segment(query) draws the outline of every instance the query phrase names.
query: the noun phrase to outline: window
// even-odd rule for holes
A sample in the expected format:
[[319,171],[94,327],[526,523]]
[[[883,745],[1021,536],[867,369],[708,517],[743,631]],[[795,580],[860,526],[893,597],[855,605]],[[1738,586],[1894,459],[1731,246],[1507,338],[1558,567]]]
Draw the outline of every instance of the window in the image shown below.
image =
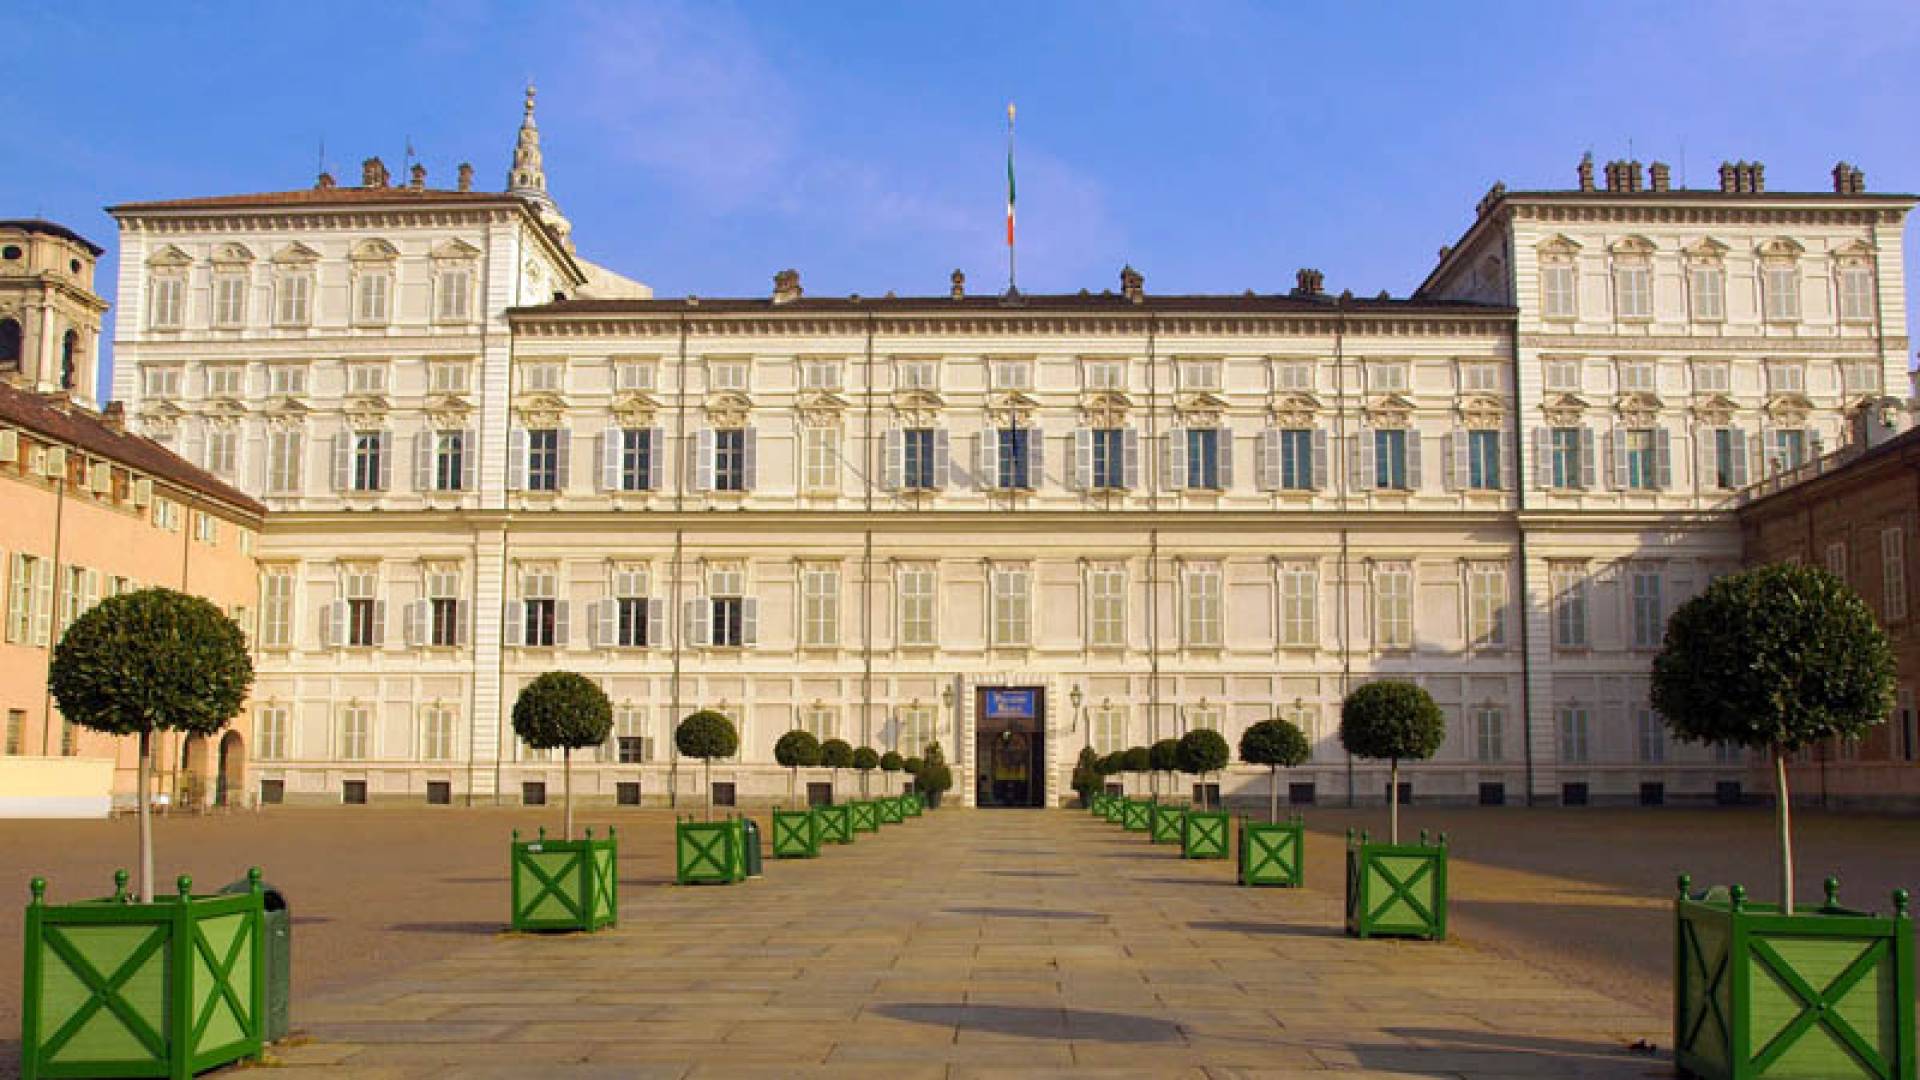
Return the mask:
[[[748,489],[746,461],[747,431],[740,428],[717,429],[713,433],[713,491],[744,491]],[[813,466],[815,458],[809,455],[809,469]],[[829,442],[829,461],[832,447]],[[817,431],[832,429],[809,429]]]
[[177,532],[181,526],[181,505],[169,499],[163,498],[154,498],[151,512],[153,527],[170,532]]
[[603,640],[618,648],[644,648],[658,644],[654,639],[654,631],[650,624],[650,617],[653,604],[644,594],[643,575],[630,571],[617,575],[614,594],[608,613],[612,625],[606,629],[611,631]]
[[349,394],[384,394],[388,387],[388,369],[385,363],[349,364],[348,371]]
[[1550,360],[1545,363],[1544,370],[1545,388],[1550,391],[1563,392],[1578,392],[1581,388],[1581,363],[1576,360]]
[[1623,392],[1644,392],[1651,393],[1657,390],[1656,374],[1657,370],[1654,363],[1647,361],[1621,361],[1618,366],[1619,389]]
[[1748,484],[1747,453],[1747,441],[1743,432],[1729,427],[1706,430],[1711,454],[1711,475],[1715,486],[1723,490],[1736,490]]
[[1383,362],[1366,364],[1366,378],[1368,390],[1375,392],[1403,392],[1409,389],[1408,364],[1395,362]]
[[1797,268],[1790,266],[1767,266],[1761,270],[1765,317],[1767,321],[1794,321],[1800,318],[1799,280]]
[[443,361],[429,364],[429,390],[434,393],[449,394],[459,394],[468,392],[470,376],[470,365],[464,361]]
[[1635,712],[1637,759],[1644,764],[1660,764],[1665,761],[1668,741],[1666,726],[1662,718],[1652,708],[1640,707]]
[[212,545],[217,544],[218,536],[218,519],[212,515],[204,512],[196,511],[194,517],[194,525],[195,539],[203,544]]
[[1877,363],[1869,361],[1846,362],[1840,365],[1841,382],[1843,391],[1850,395],[1879,393],[1881,383],[1881,369]]
[[1280,624],[1282,644],[1289,647],[1316,647],[1319,643],[1319,628],[1317,608],[1318,592],[1317,568],[1308,564],[1290,564],[1280,568],[1280,595],[1281,601]]
[[1502,710],[1494,707],[1482,707],[1473,711],[1473,735],[1476,760],[1483,763],[1497,763],[1503,760],[1504,715]]
[[98,600],[98,574],[76,566],[67,566],[62,568],[59,599],[60,608],[56,638],[62,636],[75,620]]
[[1808,433],[1803,429],[1791,429],[1783,428],[1773,430],[1772,464],[1775,471],[1790,471],[1798,468],[1810,461]]
[[1033,389],[1033,368],[1031,362],[1012,360],[996,360],[991,363],[990,377],[992,389],[1006,391],[1017,390],[1021,391]]
[[1588,464],[1583,458],[1583,450],[1590,441],[1590,435],[1585,428],[1550,428],[1551,462],[1551,486],[1563,489],[1585,488]]
[[1176,374],[1178,389],[1183,391],[1198,392],[1208,392],[1219,391],[1222,386],[1222,365],[1217,361],[1181,361],[1176,366]]
[[470,319],[473,276],[471,269],[463,267],[448,267],[440,270],[436,282],[436,321],[461,322]]
[[350,468],[346,489],[354,491],[378,491],[387,489],[390,464],[390,432],[357,432],[345,437],[351,453]]
[[1088,645],[1097,648],[1113,648],[1124,647],[1126,643],[1126,595],[1127,583],[1125,570],[1116,566],[1102,566],[1088,570]]
[[425,761],[451,761],[454,756],[455,712],[451,707],[430,704],[421,710],[421,756]]
[[1569,319],[1577,316],[1576,279],[1575,268],[1569,263],[1549,263],[1541,267],[1541,282],[1543,315],[1548,318]]
[[939,366],[937,361],[921,359],[897,361],[897,387],[902,390],[937,391],[939,387]]
[[269,394],[276,396],[296,396],[306,393],[306,367],[293,365],[276,365],[268,368]]
[[831,707],[817,704],[797,709],[796,727],[811,734],[817,739],[823,741],[836,737],[838,732],[837,711]]
[[900,459],[899,488],[907,490],[934,490],[940,486],[936,463],[939,445],[942,441],[933,428],[912,428],[899,431]]
[[468,476],[474,463],[468,445],[468,434],[463,431],[440,431],[426,436],[431,439],[430,490],[447,492],[464,490],[468,485]]
[[381,644],[384,604],[376,600],[377,574],[371,569],[352,569],[342,575],[342,612],[344,619],[344,643],[350,647],[373,647]]
[[1904,560],[1904,533],[1900,526],[1881,530],[1880,545],[1882,566],[1883,616],[1888,621],[1904,620],[1907,613],[1907,595]]
[[563,391],[564,364],[552,362],[525,362],[520,367],[520,391],[524,393],[557,393]]
[[1726,364],[1716,363],[1703,363],[1694,365],[1694,388],[1696,393],[1728,393],[1730,388],[1729,369]]
[[1646,264],[1629,264],[1616,267],[1614,273],[1615,292],[1618,318],[1626,319],[1646,319],[1652,317],[1651,270]]
[[50,560],[16,552],[11,559],[6,639],[9,643],[45,647],[50,643],[53,608],[53,568]]
[[632,706],[624,706],[617,711],[615,734],[617,742],[617,759],[620,764],[639,764],[651,761],[653,757],[652,738],[645,733],[646,723],[643,709]]
[[244,276],[228,274],[218,274],[214,276],[213,323],[214,327],[229,328],[242,326],[245,322],[248,281]]
[[1216,428],[1186,428],[1184,432],[1186,473],[1183,486],[1191,489],[1224,490],[1230,466],[1226,466],[1226,458],[1230,450],[1230,440],[1226,432]]
[[1723,321],[1725,317],[1725,274],[1723,269],[1717,266],[1700,266],[1690,269],[1690,296],[1693,320],[1709,322]]
[[263,647],[284,648],[291,644],[292,611],[294,575],[290,568],[276,567],[264,570],[261,575],[260,594],[261,609],[259,638]]
[[464,603],[460,599],[460,576],[455,570],[430,571],[426,576],[426,644],[433,647],[449,648],[464,645],[466,636]]
[[897,709],[898,732],[895,749],[904,757],[923,757],[926,749],[936,738],[937,713],[932,705],[909,705]]
[[720,391],[746,392],[749,388],[749,365],[746,361],[736,360],[714,360],[708,362],[707,369],[709,391]]
[[1025,646],[1030,642],[1030,571],[1023,567],[996,566],[991,572],[991,644],[998,647]]
[[1188,647],[1217,648],[1223,644],[1223,616],[1222,612],[1223,590],[1222,571],[1218,565],[1196,565],[1188,567],[1184,576],[1185,593],[1184,606],[1185,643]]
[[1376,646],[1385,649],[1409,649],[1413,644],[1412,593],[1412,570],[1405,564],[1383,564],[1374,570]]
[[[802,485],[805,490],[819,492],[835,492],[839,486],[839,432],[837,428],[824,426],[811,426],[801,429],[803,470]],[[719,490],[741,490],[741,488],[720,486]],[[723,430],[720,435],[724,436],[729,433]]]
[[801,385],[803,389],[818,391],[838,391],[842,389],[842,365],[836,361],[806,361],[801,364]]
[[1496,564],[1472,564],[1467,571],[1468,599],[1468,637],[1473,646],[1483,648],[1497,648],[1506,645],[1505,629],[1509,592],[1506,567]]
[[936,644],[935,604],[936,578],[934,568],[923,565],[904,565],[898,571],[896,579],[899,592],[899,637],[901,646],[918,647],[930,647]]
[[232,478],[236,474],[240,431],[233,427],[210,427],[206,434],[206,467],[208,471],[225,478]]
[[1805,369],[1803,365],[1796,363],[1777,362],[1768,364],[1767,368],[1769,388],[1771,394],[1800,393],[1805,392]]
[[1222,731],[1224,716],[1220,706],[1204,703],[1187,706],[1184,711],[1187,731],[1206,730],[1218,733]]
[[560,450],[561,442],[559,430],[551,428],[530,429],[525,432],[526,448],[525,490],[540,492],[557,492],[561,486]]
[[1498,392],[1501,388],[1501,372],[1499,364],[1478,362],[1468,363],[1464,362],[1459,365],[1460,388],[1462,392]]
[[1622,487],[1629,490],[1654,490],[1661,487],[1658,466],[1658,436],[1663,433],[1647,429],[1629,429],[1616,433],[1621,442],[1620,459]]
[[1847,545],[1845,541],[1834,541],[1827,544],[1824,551],[1824,563],[1825,569],[1844,580],[1847,576]]
[[206,367],[207,391],[210,396],[236,398],[245,396],[245,367],[238,365],[223,365]]
[[1657,570],[1637,570],[1631,574],[1632,638],[1634,648],[1659,649],[1664,641],[1665,620],[1662,574]]
[[1267,441],[1261,448],[1263,466],[1269,478],[1268,486],[1282,491],[1308,491],[1320,487],[1325,468],[1323,439],[1312,429],[1270,429],[1263,435]]
[[179,397],[181,378],[181,369],[177,367],[146,367],[143,372],[146,397],[162,399]]
[[269,494],[280,495],[300,494],[303,486],[303,435],[298,429],[274,428],[269,430],[267,437],[267,489]]
[[632,392],[651,391],[656,388],[657,376],[656,364],[648,361],[617,361],[613,364],[614,386],[615,392]]
[[278,281],[275,310],[275,325],[286,327],[305,327],[311,320],[311,305],[312,277],[307,273],[295,272],[282,275]]
[[1278,362],[1273,367],[1275,390],[1312,392],[1314,386],[1314,367],[1311,363],[1295,362]]
[[150,326],[157,329],[170,329],[180,327],[184,320],[186,282],[183,278],[172,275],[151,278],[152,292],[150,315]]
[[1875,313],[1873,275],[1866,266],[1842,266],[1836,273],[1839,300],[1839,312],[1842,321],[1855,322],[1872,321]]
[[1125,389],[1125,365],[1117,361],[1087,361],[1083,368],[1084,388],[1090,391],[1105,390],[1119,391]]
[[1026,428],[1011,427],[997,430],[990,435],[997,442],[997,487],[1003,490],[1031,490],[1035,485],[1030,469],[1036,455],[1032,449],[1037,442],[1034,431]]
[[387,322],[388,316],[391,275],[387,270],[363,270],[357,272],[355,280],[355,323],[362,325],[381,325]]
[[1589,762],[1589,714],[1585,708],[1574,706],[1563,706],[1559,711],[1560,754],[1562,762],[1576,764]]
[[343,759],[352,760],[366,759],[370,756],[371,724],[371,710],[365,706],[349,706],[342,710],[340,716],[340,755]]
[[[744,574],[739,569],[714,570],[709,576],[710,597],[707,601],[707,613],[710,619],[704,643],[717,647],[744,647],[755,642],[751,605],[744,596]],[[703,640],[697,632],[693,636],[696,642]]]
[[288,756],[289,711],[286,706],[268,705],[259,708],[256,713],[255,736],[255,755],[262,760],[285,760]]
[[561,625],[562,605],[557,598],[557,575],[551,570],[528,570],[521,576],[520,627],[519,635],[513,634],[510,618],[508,640],[530,648],[551,648],[566,641]]
[[1391,490],[1411,490],[1408,466],[1408,431],[1397,429],[1379,429],[1372,433],[1374,448],[1374,466],[1373,485],[1376,489]]
[[839,646],[840,571],[834,566],[806,566],[801,569],[801,643],[803,647],[830,648]]
[[1103,755],[1126,749],[1128,737],[1126,712],[1123,706],[1105,704],[1089,709],[1089,739],[1094,750]]
[[1466,487],[1471,490],[1498,490],[1501,486],[1501,466],[1500,453],[1502,432],[1490,430],[1472,430],[1465,433],[1467,460]]
[[1550,575],[1555,646],[1561,648],[1584,648],[1588,645],[1587,580],[1584,566],[1563,565],[1552,567]]

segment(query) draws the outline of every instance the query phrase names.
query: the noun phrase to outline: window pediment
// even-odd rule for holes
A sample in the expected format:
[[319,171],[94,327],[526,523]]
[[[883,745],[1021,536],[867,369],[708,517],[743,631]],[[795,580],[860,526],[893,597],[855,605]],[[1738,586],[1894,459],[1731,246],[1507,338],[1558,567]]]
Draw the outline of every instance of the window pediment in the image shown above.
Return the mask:
[[216,267],[234,269],[242,268],[255,261],[255,254],[243,244],[228,242],[215,245],[212,256],[212,261]]
[[1177,397],[1174,405],[1176,412],[1204,412],[1217,413],[1227,409],[1227,401],[1212,391],[1197,391],[1182,394]]
[[651,421],[659,407],[658,401],[650,395],[641,391],[624,391],[617,395],[612,405],[612,410],[615,416],[628,426],[640,426]]
[[521,418],[523,427],[557,427],[565,411],[565,403],[557,396],[550,393],[523,394],[515,403],[514,410]]
[[735,391],[724,391],[709,395],[703,407],[710,421],[717,427],[744,427],[751,412],[751,400],[745,395]]
[[1630,391],[1620,394],[1616,401],[1616,411],[1623,414],[1634,412],[1656,412],[1663,407],[1663,402],[1656,394],[1646,391]]
[[299,400],[289,396],[280,396],[265,407],[264,412],[270,417],[274,417],[303,419],[311,410]]
[[163,400],[150,403],[144,406],[141,411],[142,417],[148,419],[162,419],[175,420],[183,415],[183,411],[171,401]]
[[1683,249],[1686,256],[1695,261],[1712,261],[1721,259],[1731,250],[1727,245],[1709,237],[1704,237]]
[[1789,237],[1775,237],[1756,246],[1756,254],[1763,258],[1778,258],[1789,259],[1801,257],[1805,252],[1804,246]]
[[1410,427],[1414,410],[1414,403],[1400,394],[1384,394],[1362,406],[1362,418],[1367,427],[1384,429],[1405,428]]
[[389,405],[385,398],[378,395],[363,395],[347,399],[344,409],[349,419],[359,421],[383,422],[389,410]]
[[231,422],[245,416],[248,410],[244,402],[231,398],[218,398],[208,401],[205,412],[209,418],[218,419]]
[[1582,249],[1580,244],[1563,234],[1557,234],[1540,242],[1536,246],[1536,250],[1541,256],[1572,257]]
[[1874,248],[1863,241],[1856,239],[1834,250],[1832,254],[1835,259],[1849,263],[1870,260],[1874,254]]
[[147,265],[156,268],[183,269],[192,265],[192,258],[175,245],[168,244],[147,259]]
[[1504,425],[1507,412],[1504,401],[1492,395],[1484,394],[1471,394],[1459,400],[1457,409],[1462,425],[1470,429],[1483,430],[1499,429]]
[[354,245],[350,257],[354,262],[390,262],[399,258],[400,253],[396,247],[386,240],[378,238],[373,238],[360,241]]
[[318,252],[302,243],[294,242],[281,248],[273,257],[273,263],[286,266],[308,265],[319,261],[321,257]]
[[426,410],[429,423],[437,431],[457,430],[465,428],[469,421],[473,406],[467,399],[456,395],[441,395],[428,400]]
[[1628,235],[1616,241],[1609,246],[1609,251],[1615,255],[1626,255],[1643,257],[1652,255],[1656,249],[1654,244],[1644,237],[1636,235]]
[[1317,418],[1323,408],[1322,403],[1311,393],[1296,392],[1277,395],[1270,404],[1270,413],[1276,426],[1284,428],[1309,428],[1314,426]]
[[827,411],[837,413],[848,409],[848,402],[841,395],[829,390],[812,389],[802,391],[795,407],[802,411]]
[[933,391],[921,389],[895,391],[892,397],[891,405],[896,412],[907,413],[921,413],[937,411],[945,405],[943,399]]
[[471,261],[479,258],[482,253],[480,249],[458,238],[450,238],[437,245],[432,251],[432,257],[438,261]]
[[1771,396],[1764,408],[1771,417],[1784,423],[1797,424],[1803,423],[1814,410],[1814,405],[1806,395],[1796,392],[1786,392]]

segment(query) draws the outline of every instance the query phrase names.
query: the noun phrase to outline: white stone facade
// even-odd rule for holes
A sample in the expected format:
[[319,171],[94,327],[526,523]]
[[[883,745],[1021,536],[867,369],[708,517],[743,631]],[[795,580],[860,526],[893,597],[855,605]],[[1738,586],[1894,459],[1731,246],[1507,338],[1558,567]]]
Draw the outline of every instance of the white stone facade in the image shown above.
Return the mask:
[[[804,298],[790,279],[772,300],[656,300],[594,287],[547,204],[533,197],[364,189],[117,207],[123,229],[117,390],[141,425],[266,501],[255,770],[292,800],[338,801],[351,781],[375,800],[517,800],[528,781],[558,787],[558,765],[518,749],[505,720],[517,687],[556,666],[598,678],[617,705],[616,740],[576,765],[575,791],[595,798],[694,799],[699,773],[672,760],[672,724],[698,706],[726,711],[743,729],[742,755],[713,769],[746,803],[787,795],[772,744],[796,725],[906,753],[937,737],[956,769],[956,799],[975,800],[977,688],[1043,689],[1048,803],[1059,801],[1080,746],[1111,750],[1217,725],[1227,738],[1274,714],[1303,724],[1314,760],[1288,778],[1324,802],[1382,798],[1385,768],[1348,760],[1337,744],[1338,701],[1358,680],[1416,678],[1447,710],[1450,736],[1436,760],[1407,770],[1418,799],[1566,799],[1706,798],[1747,773],[1743,758],[1670,743],[1646,707],[1646,672],[1667,612],[1740,558],[1728,490],[1845,440],[1850,410],[1906,385],[1900,196],[1663,191],[1496,193],[1414,300],[1331,298],[1310,277],[1290,296],[1158,297],[1130,273],[1118,295],[857,299]],[[163,274],[186,282],[184,315],[156,326],[144,299]],[[245,262],[245,318],[217,325],[218,279]],[[312,308],[304,326],[277,318],[289,275],[308,276]],[[1226,795],[1264,798],[1265,770],[1233,769]],[[450,275],[473,291],[463,320],[441,302]]]

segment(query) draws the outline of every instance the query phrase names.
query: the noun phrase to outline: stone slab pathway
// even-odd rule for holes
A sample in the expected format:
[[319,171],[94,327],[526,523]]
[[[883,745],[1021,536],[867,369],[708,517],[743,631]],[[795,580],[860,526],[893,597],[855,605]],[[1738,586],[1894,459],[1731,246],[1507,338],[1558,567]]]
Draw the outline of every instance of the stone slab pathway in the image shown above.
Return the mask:
[[1275,1080],[1294,1077],[1615,1078],[1672,1076],[1667,1060],[1628,1050],[1638,1038],[1665,1044],[1669,1021],[1462,942],[1353,941],[1341,934],[1341,881],[1312,882],[1304,891],[1236,888],[1231,863],[1183,861],[1170,849],[1078,812],[945,810],[914,819],[807,861],[769,861],[765,878],[729,887],[622,886],[620,927],[591,936],[480,935],[407,973],[295,1005],[295,1026],[306,1033],[271,1055],[294,1074],[387,1077],[683,1078],[721,1076],[1025,1077],[1196,1077]]

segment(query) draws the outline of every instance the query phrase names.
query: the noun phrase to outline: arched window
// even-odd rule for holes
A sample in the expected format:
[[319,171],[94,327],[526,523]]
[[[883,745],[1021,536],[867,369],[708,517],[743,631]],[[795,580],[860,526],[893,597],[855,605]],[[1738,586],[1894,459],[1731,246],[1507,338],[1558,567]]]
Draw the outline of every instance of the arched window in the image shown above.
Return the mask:
[[61,390],[72,390],[76,384],[76,355],[78,348],[78,336],[76,331],[70,329],[63,335],[60,381]]
[[18,371],[21,366],[22,332],[21,324],[15,318],[0,319],[0,370]]

